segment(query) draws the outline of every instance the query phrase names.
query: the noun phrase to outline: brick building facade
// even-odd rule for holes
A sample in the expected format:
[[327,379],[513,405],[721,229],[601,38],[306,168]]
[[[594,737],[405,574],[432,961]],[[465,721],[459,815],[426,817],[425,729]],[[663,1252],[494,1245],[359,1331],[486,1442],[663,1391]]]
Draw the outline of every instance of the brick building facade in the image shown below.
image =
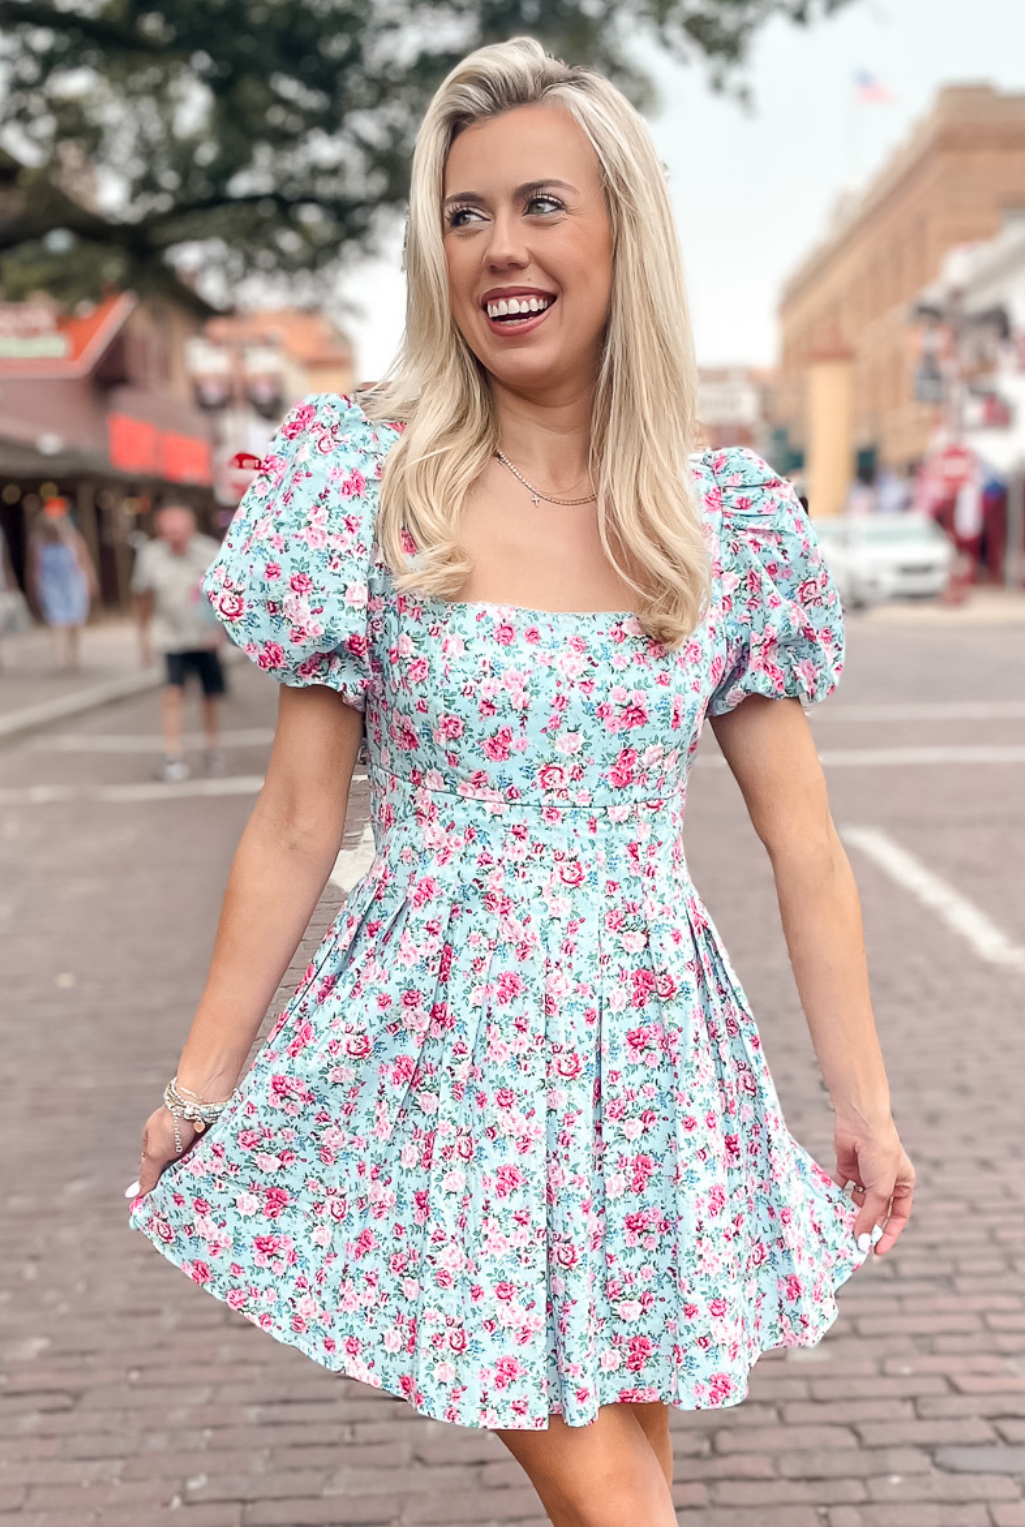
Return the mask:
[[816,512],[828,514],[841,511],[859,457],[902,470],[922,457],[937,422],[937,405],[915,400],[916,351],[908,315],[921,289],[938,276],[945,253],[958,244],[994,237],[1010,214],[1025,210],[1025,94],[1003,94],[986,85],[955,85],[942,89],[934,106],[863,195],[845,200],[826,237],[785,284],[780,310],[782,358],[777,411],[793,446],[805,453],[808,492]]
[[128,607],[133,540],[146,523],[151,507],[169,499],[189,502],[207,522],[214,511],[212,441],[208,418],[194,406],[184,355],[187,339],[200,330],[209,309],[190,299],[112,291],[69,312],[42,294],[25,303],[0,304],[0,522],[18,580],[23,582],[31,526],[49,497],[66,497],[98,571],[101,604],[109,609]]

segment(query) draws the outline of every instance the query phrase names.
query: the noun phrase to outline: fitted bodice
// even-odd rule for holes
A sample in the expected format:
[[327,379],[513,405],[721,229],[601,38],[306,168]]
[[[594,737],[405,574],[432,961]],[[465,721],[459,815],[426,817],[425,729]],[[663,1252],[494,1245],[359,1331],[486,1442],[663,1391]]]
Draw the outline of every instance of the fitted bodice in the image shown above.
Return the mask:
[[712,567],[706,612],[687,642],[670,652],[645,632],[637,616],[626,612],[546,612],[486,601],[456,602],[396,589],[376,535],[380,484],[387,455],[402,429],[370,420],[352,399],[322,396],[302,402],[285,420],[204,581],[205,592],[230,634],[259,666],[291,686],[326,684],[366,715],[372,777],[481,803],[535,810],[593,808],[607,812],[639,802],[679,802],[704,717],[725,714],[748,695],[819,700],[832,689],[842,669],[843,639],[838,597],[795,491],[754,454],[739,448],[690,458],[693,493]]
[[367,699],[367,727],[371,764],[417,785],[486,802],[528,807],[613,808],[634,802],[678,799],[703,718],[712,643],[704,623],[684,647],[671,653],[646,634],[636,616],[628,612],[543,612],[492,602],[463,603],[395,594],[383,573],[370,602],[371,649],[381,655]]

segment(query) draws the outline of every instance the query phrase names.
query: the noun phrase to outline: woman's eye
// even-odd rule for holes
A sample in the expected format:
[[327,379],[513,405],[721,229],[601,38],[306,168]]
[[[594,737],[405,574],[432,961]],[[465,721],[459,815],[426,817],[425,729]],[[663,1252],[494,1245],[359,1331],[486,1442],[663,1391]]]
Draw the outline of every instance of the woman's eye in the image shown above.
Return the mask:
[[[456,206],[448,210],[446,216],[446,227],[450,229],[468,226],[470,221],[479,220],[482,214],[479,208],[470,206]],[[550,215],[565,210],[563,203],[551,195],[542,194],[530,197],[525,205],[526,212],[536,214],[539,210],[542,215]]]
[[465,226],[463,218],[473,215],[476,209],[469,207],[456,207],[449,210],[447,222],[450,228]]

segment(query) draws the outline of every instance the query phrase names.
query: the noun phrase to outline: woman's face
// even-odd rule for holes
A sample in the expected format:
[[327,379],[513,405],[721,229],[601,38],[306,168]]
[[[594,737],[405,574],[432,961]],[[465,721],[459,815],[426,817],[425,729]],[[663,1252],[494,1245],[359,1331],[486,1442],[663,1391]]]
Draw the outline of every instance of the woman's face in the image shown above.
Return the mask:
[[464,129],[450,148],[444,175],[443,225],[452,311],[462,335],[485,368],[499,381],[518,391],[548,390],[562,382],[591,381],[597,373],[612,289],[612,232],[595,155],[584,132],[561,106],[522,106]]

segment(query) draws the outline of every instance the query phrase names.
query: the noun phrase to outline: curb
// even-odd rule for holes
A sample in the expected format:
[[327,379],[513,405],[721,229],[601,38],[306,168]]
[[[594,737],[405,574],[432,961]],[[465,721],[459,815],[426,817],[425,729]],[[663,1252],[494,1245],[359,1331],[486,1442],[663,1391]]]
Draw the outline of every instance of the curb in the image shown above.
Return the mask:
[[[0,743],[41,729],[53,722],[164,687],[164,669],[158,664],[153,670],[129,674],[97,684],[71,694],[59,697],[0,716]],[[243,656],[236,648],[221,652],[222,663],[233,664]]]
[[975,599],[970,597],[960,603],[948,604],[937,601],[916,605],[909,602],[886,602],[855,613],[867,623],[875,625],[890,625],[906,627],[960,629],[970,627],[1011,627],[1025,624],[1025,599],[1019,593],[1003,597]]

